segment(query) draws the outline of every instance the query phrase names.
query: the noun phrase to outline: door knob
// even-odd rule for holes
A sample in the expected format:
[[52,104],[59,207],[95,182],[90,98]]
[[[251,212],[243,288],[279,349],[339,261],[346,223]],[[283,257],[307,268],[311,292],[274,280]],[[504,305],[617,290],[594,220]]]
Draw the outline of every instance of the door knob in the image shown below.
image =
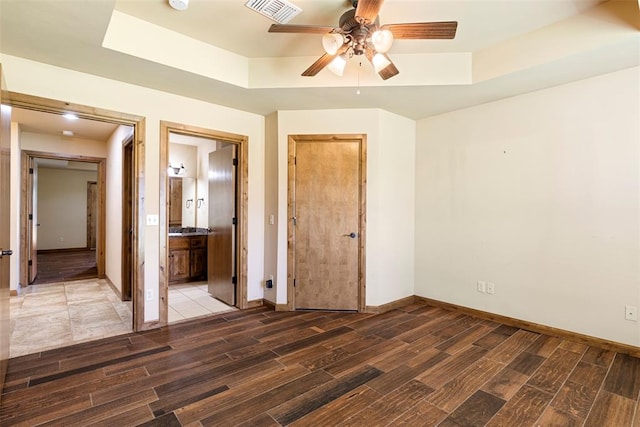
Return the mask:
[[13,251],[11,250],[3,250],[0,252],[0,256],[11,256],[13,253]]
[[348,234],[343,234],[344,237],[349,237],[353,239],[359,236],[354,232],[352,232]]

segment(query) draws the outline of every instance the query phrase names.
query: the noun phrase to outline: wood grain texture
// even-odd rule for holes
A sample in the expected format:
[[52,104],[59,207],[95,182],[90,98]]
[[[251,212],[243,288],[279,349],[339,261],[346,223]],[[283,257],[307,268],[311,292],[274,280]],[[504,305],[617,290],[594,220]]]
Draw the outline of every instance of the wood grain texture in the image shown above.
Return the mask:
[[634,427],[638,401],[636,393],[638,359],[631,356],[557,340],[541,334],[418,303],[413,303],[382,314],[331,312],[282,312],[263,307],[221,314],[148,331],[119,336],[8,360],[7,384],[0,399],[0,422],[1,426],[26,425],[110,426],[115,425],[181,426],[233,425],[274,427],[283,425],[306,426],[532,426],[597,426]]
[[[365,294],[366,246],[366,135],[358,134],[346,135],[290,135],[288,141],[288,252],[287,292],[289,309],[300,308],[326,308],[365,311]],[[348,156],[337,155],[331,147],[336,147]],[[356,233],[356,238],[345,237],[351,232]],[[329,168],[326,172],[318,175],[318,171],[323,168]],[[322,155],[325,161],[320,161],[315,155]]]
[[638,402],[606,391],[601,390],[596,400],[584,425],[585,427],[620,426],[630,426],[632,422],[635,408]]

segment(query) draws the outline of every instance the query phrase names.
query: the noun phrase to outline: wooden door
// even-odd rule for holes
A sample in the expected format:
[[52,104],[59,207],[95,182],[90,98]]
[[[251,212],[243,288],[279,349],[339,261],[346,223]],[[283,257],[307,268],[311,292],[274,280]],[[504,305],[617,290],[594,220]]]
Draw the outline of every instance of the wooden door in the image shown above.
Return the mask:
[[38,181],[38,169],[36,163],[35,158],[29,157],[29,172],[27,181],[28,225],[28,235],[27,239],[28,251],[28,283],[32,283],[37,278],[37,257],[38,223],[37,195]]
[[[9,356],[10,338],[10,319],[9,315],[10,305],[9,299],[10,293],[10,257],[11,253],[10,242],[10,154],[11,147],[10,140],[10,112],[8,108],[2,107],[0,113],[0,391],[4,384]],[[0,69],[0,83],[3,79],[1,67]]]
[[363,257],[363,232],[361,222],[364,214],[362,210],[363,176],[361,141],[357,139],[311,139],[305,140],[300,139],[294,142],[293,150],[295,155],[290,169],[293,173],[290,181],[290,208],[293,212],[292,219],[293,252],[290,256],[293,267],[295,309],[356,310],[364,308],[361,301],[364,291],[361,287]]
[[96,249],[97,244],[96,235],[96,230],[98,215],[98,193],[97,182],[87,182],[87,249]]
[[208,237],[208,290],[211,295],[230,305],[236,305],[236,279],[235,240],[236,232],[235,228],[236,218],[236,170],[234,163],[236,156],[236,148],[234,144],[226,144],[209,154],[209,226],[211,230]]

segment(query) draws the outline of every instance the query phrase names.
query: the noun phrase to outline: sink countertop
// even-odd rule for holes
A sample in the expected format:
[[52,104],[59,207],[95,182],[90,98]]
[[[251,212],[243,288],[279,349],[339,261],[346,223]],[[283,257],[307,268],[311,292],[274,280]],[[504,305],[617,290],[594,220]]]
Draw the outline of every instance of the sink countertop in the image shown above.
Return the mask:
[[205,236],[209,233],[203,232],[187,232],[183,233],[168,233],[169,238],[170,237],[193,236],[198,236],[200,235]]

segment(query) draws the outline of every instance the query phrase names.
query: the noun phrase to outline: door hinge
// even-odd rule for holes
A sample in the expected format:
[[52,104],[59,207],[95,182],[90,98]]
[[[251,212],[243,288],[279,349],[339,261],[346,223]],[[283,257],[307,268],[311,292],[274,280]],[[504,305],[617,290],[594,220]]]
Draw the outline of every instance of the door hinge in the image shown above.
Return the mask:
[[232,219],[232,225],[237,225],[237,218],[235,217],[233,218]]
[[28,220],[33,220],[33,214],[29,214],[28,216]]
[[235,284],[233,285],[237,284],[237,278],[238,277],[234,276],[232,278],[232,284]]
[[28,266],[32,266],[33,265],[33,261],[31,260],[28,261]]
[[294,279],[293,281],[293,285],[295,288],[296,284],[296,279]]
[[233,166],[237,166],[238,162],[237,163],[237,158],[234,158],[232,162]]
[[32,175],[34,174],[34,170],[33,168],[29,168],[29,174]]

